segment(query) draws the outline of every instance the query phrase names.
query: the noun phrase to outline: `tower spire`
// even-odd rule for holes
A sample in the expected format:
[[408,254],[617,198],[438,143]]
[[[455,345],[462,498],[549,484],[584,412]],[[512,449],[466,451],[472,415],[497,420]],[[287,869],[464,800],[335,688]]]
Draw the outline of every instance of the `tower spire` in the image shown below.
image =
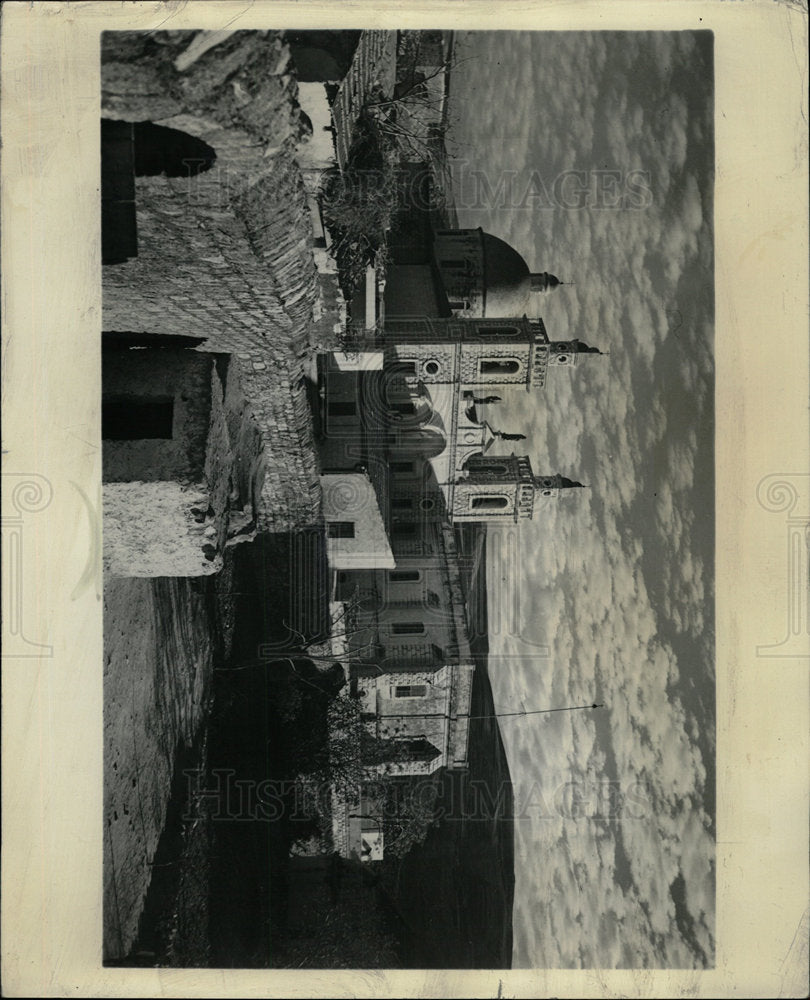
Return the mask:
[[586,488],[584,484],[558,474],[552,476],[548,476],[537,475],[533,476],[534,486],[541,496],[546,497],[554,496],[559,497],[562,489],[582,488]]

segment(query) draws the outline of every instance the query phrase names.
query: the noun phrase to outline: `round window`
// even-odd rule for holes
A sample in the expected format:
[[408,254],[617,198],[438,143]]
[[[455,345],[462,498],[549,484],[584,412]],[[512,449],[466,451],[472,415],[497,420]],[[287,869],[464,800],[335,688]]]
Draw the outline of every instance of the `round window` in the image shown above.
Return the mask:
[[436,376],[440,371],[440,363],[433,359],[425,362],[423,366],[424,373],[430,376]]
[[433,511],[435,504],[434,498],[426,497],[421,499],[419,504],[420,508],[424,511]]

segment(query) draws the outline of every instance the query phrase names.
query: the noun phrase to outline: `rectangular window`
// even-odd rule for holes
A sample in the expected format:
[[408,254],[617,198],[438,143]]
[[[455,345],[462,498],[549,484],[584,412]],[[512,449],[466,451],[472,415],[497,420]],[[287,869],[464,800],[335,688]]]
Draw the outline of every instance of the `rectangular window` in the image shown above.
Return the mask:
[[408,401],[406,402],[393,402],[389,404],[391,411],[407,416],[415,414],[415,406],[413,402]]
[[397,685],[394,690],[394,698],[424,698],[427,694],[427,685]]
[[416,522],[397,522],[393,524],[392,529],[394,534],[402,536],[416,536],[418,526]]
[[168,439],[173,438],[173,398],[166,397],[111,396],[102,399],[102,439],[113,440]]
[[399,571],[389,571],[388,576],[388,582],[395,583],[419,582],[421,574],[418,570],[401,570]]
[[448,259],[441,262],[443,266],[448,268],[463,269],[465,268],[465,261],[460,259]]
[[356,404],[354,400],[333,400],[328,402],[328,412],[330,416],[352,416],[356,415]]
[[403,474],[414,473],[414,462],[410,461],[389,461],[389,467],[392,472]]
[[355,537],[355,526],[354,522],[348,521],[333,521],[328,523],[328,538],[348,538],[350,539]]
[[392,367],[394,373],[402,377],[414,377],[417,373],[417,363],[413,360],[397,360]]
[[420,622],[393,622],[390,627],[392,635],[414,635],[423,634],[425,630],[424,625]]
[[129,122],[101,119],[101,180],[102,264],[124,263],[127,259],[137,256],[137,227],[135,193],[134,141],[133,124]]
[[413,499],[408,497],[394,496],[391,501],[391,505],[393,509],[404,510],[408,510],[412,509],[413,503]]

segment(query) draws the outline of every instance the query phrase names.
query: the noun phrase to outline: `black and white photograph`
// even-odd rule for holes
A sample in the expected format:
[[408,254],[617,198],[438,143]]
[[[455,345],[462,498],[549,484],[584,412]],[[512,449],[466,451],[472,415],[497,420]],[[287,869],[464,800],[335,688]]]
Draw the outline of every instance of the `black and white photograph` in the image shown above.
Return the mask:
[[62,2],[9,2],[0,16],[2,260],[2,994],[12,996],[803,997],[808,974],[810,791],[810,498],[807,67],[807,3],[556,0],[464,3]]
[[102,403],[104,539],[104,953],[106,961],[138,965],[323,968],[710,968],[715,960],[715,867],[713,45],[712,32],[265,31],[105,32],[101,39]]

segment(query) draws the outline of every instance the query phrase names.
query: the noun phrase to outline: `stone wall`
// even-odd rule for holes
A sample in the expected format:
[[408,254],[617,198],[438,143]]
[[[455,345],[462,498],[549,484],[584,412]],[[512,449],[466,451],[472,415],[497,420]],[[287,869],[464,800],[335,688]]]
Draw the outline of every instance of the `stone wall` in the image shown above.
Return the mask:
[[213,167],[192,177],[142,176],[136,178],[138,257],[103,270],[103,329],[109,334],[134,332],[205,338],[197,349],[232,354],[268,454],[259,515],[260,529],[283,530],[320,522],[320,491],[311,415],[304,387],[304,362],[311,342],[314,317],[320,310],[320,284],[312,253],[312,232],[307,193],[293,153],[309,127],[296,108],[296,81],[287,73],[289,54],[277,32],[159,32],[155,33],[107,32],[102,37],[102,116],[125,121],[150,121],[202,139],[217,153]]
[[349,855],[349,825],[347,804],[345,795],[332,787],[331,794],[332,830],[333,850],[346,859]]
[[173,406],[171,438],[138,438],[127,440],[105,439],[103,451],[103,478],[105,483],[120,482],[172,480],[185,484],[200,482],[203,472],[211,406],[211,382],[213,358],[186,350],[104,350],[102,358],[103,399],[114,397],[133,398],[146,401],[158,397],[171,398]]

